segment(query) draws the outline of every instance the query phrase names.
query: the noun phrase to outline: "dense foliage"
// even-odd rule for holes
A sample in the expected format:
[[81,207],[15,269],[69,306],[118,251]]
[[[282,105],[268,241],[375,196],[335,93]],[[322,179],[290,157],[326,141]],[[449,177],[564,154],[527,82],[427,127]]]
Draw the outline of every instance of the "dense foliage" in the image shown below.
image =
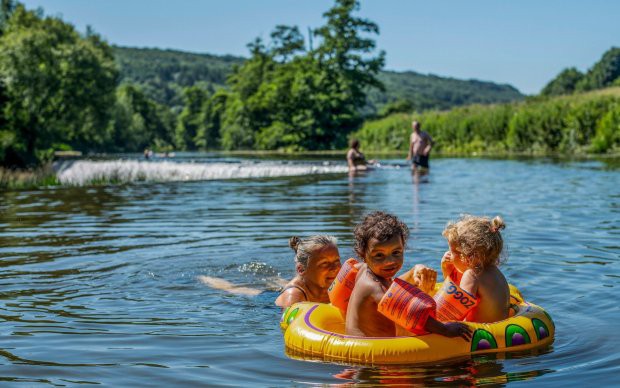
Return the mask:
[[[109,140],[109,134],[106,130],[111,116],[118,74],[111,49],[98,36],[90,32],[83,36],[77,33],[74,28],[57,18],[41,16],[38,12],[28,11],[21,5],[12,4],[3,11],[3,15],[11,14],[8,19],[5,15],[0,38],[0,86],[3,102],[1,107],[2,125],[0,132],[0,157],[5,165],[25,165],[34,164],[48,157],[52,150],[75,147],[79,149],[103,147]],[[11,2],[3,2],[3,7]]]
[[574,68],[569,68],[564,70],[544,87],[541,94],[547,96],[569,94],[575,92],[581,92],[599,89],[619,84],[620,80],[620,48],[614,47],[604,53],[601,59],[585,74],[580,72]]
[[119,67],[122,82],[139,86],[145,95],[159,103],[174,109],[182,109],[184,104],[183,97],[185,88],[195,86],[211,91],[225,86],[226,80],[236,65],[240,65],[244,59],[232,56],[218,56],[206,54],[199,54],[170,50],[164,50],[152,48],[129,48],[114,46],[113,51]]
[[[540,96],[528,98],[525,102],[490,105],[472,105],[445,111],[417,109],[410,104],[411,111],[423,112],[414,115],[432,135],[436,142],[436,150],[451,153],[527,153],[618,152],[620,147],[620,88],[602,89],[611,86],[620,86],[620,48],[611,48],[585,75],[574,68],[564,70],[544,87]],[[369,120],[354,136],[363,141],[365,150],[397,151],[407,151],[412,115],[408,114],[397,114],[396,111],[387,111],[386,117],[376,120]],[[584,92],[601,89],[596,92]]]
[[[226,79],[233,71],[235,66],[242,64],[245,59],[237,57],[190,53],[170,50],[115,47],[113,49],[119,66],[122,83],[138,84],[148,97],[177,111],[183,109],[183,95],[185,87],[198,86],[211,92],[220,88],[226,88]],[[448,109],[453,107],[477,103],[483,104],[508,102],[522,100],[524,96],[512,86],[474,80],[461,80],[433,75],[427,75],[409,71],[405,72],[381,71],[378,78],[385,85],[385,90],[373,88],[367,91],[368,101],[362,112],[367,115],[384,115],[398,111],[403,112],[415,110],[436,109]]]
[[[448,153],[556,153],[594,152],[598,153],[620,150],[620,88],[612,88],[589,93],[550,98],[543,97],[530,99],[526,102],[494,105],[475,105],[453,109],[449,111],[427,111],[414,116],[434,138],[436,151]],[[365,150],[406,152],[411,131],[411,114],[394,114],[380,120],[368,121],[354,136],[361,140]]]
[[[0,165],[10,167],[38,166],[59,150],[79,150],[85,153],[139,151],[149,146],[161,150],[253,149],[276,150],[322,150],[343,148],[354,130],[363,141],[365,149],[406,149],[410,116],[399,112],[419,111],[425,126],[437,139],[437,148],[445,151],[558,152],[587,151],[601,152],[617,149],[620,117],[617,89],[558,98],[547,97],[620,84],[620,49],[611,49],[585,75],[569,68],[550,83],[539,97],[515,104],[523,96],[513,87],[477,81],[464,81],[412,73],[381,72],[385,53],[376,51],[374,37],[380,30],[374,22],[354,16],[359,7],[358,0],[335,0],[334,6],[324,14],[325,24],[303,35],[296,26],[276,26],[267,43],[259,39],[249,44],[250,58],[219,57],[153,49],[112,48],[89,28],[83,35],[59,18],[46,16],[40,11],[30,11],[14,0],[0,0]],[[444,111],[440,110],[473,103],[510,102],[503,105],[475,105]]]
[[[77,149],[84,152],[123,151],[139,151],[145,147],[164,149],[237,149],[242,148],[279,149],[323,149],[343,146],[350,131],[360,127],[367,90],[381,85],[376,76],[383,64],[383,53],[373,57],[375,42],[367,36],[378,33],[378,25],[352,14],[360,7],[356,0],[337,0],[333,8],[325,13],[326,24],[312,32],[317,47],[306,47],[305,39],[296,27],[277,26],[267,47],[258,39],[250,45],[251,57],[242,63],[236,58],[200,57],[213,63],[205,68],[195,55],[157,51],[160,61],[151,61],[153,53],[148,50],[117,49],[116,62],[111,47],[90,30],[82,35],[71,25],[58,18],[44,16],[41,11],[30,11],[13,0],[2,0],[0,20],[0,164],[7,166],[32,166],[49,159],[55,150]],[[134,81],[119,83],[119,66]],[[132,64],[139,63],[140,72],[127,65],[127,55]],[[228,73],[231,64],[239,64]],[[225,79],[226,87],[220,88]]]
[[555,96],[573,93],[576,89],[576,85],[584,78],[584,74],[575,68],[571,67],[564,70],[559,74],[542,89],[541,95],[548,96]]
[[375,42],[367,35],[378,34],[378,26],[372,22],[352,15],[359,7],[357,0],[336,0],[335,5],[324,14],[326,24],[312,32],[316,47],[307,47],[303,36],[297,27],[277,26],[268,45],[258,38],[249,45],[251,56],[229,76],[227,83],[228,89],[220,91],[209,98],[193,88],[181,117],[176,134],[178,142],[190,150],[212,144],[227,149],[333,149],[345,147],[348,133],[358,128],[363,119],[361,111],[366,103],[366,91],[371,88],[383,88],[377,76],[384,62],[384,53],[373,56]]

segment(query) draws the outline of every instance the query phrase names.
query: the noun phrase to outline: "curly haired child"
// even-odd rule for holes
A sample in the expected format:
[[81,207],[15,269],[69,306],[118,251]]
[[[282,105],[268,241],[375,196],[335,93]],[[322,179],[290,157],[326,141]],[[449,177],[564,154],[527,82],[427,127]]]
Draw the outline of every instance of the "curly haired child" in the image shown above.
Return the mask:
[[445,253],[441,261],[441,266],[444,279],[449,276],[455,282],[465,291],[477,297],[478,305],[467,315],[466,320],[476,322],[494,322],[509,318],[510,294],[508,283],[498,267],[503,249],[503,240],[500,231],[506,227],[502,218],[498,216],[492,219],[485,217],[478,217],[470,215],[464,215],[456,223],[450,222],[442,233],[448,242],[450,250]]
[[[404,251],[409,232],[407,226],[396,217],[386,213],[377,211],[367,215],[356,227],[354,232],[355,238],[354,249],[357,255],[362,261],[350,299],[347,311],[345,329],[347,335],[374,337],[392,337],[396,335],[396,324],[378,311],[379,303],[392,283],[393,278],[402,267],[404,259]],[[460,336],[469,341],[471,333],[467,326],[459,322],[442,323],[432,318],[428,318],[425,329],[432,332],[452,337]],[[412,277],[419,288],[427,291],[434,287],[436,272],[429,268],[419,265],[414,268]]]

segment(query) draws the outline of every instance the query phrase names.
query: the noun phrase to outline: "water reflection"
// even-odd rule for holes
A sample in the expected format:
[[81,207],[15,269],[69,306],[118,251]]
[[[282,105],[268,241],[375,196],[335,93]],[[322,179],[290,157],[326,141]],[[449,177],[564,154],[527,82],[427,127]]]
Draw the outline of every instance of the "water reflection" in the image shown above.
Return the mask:
[[535,369],[512,372],[507,371],[500,357],[478,357],[462,361],[437,365],[354,367],[348,367],[333,376],[337,379],[347,381],[340,386],[380,385],[385,386],[440,386],[453,385],[464,386],[495,385],[504,385],[510,382],[529,380],[554,371],[547,369]]

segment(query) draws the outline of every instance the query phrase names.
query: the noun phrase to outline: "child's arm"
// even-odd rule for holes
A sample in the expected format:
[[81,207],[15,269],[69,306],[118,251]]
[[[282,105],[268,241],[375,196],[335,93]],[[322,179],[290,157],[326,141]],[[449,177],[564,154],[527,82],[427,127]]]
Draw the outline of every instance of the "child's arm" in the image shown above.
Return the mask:
[[372,295],[372,288],[367,286],[367,284],[363,281],[358,280],[352,292],[347,309],[345,328],[346,335],[359,336],[365,336],[365,334],[360,327],[359,316],[360,318],[360,313],[364,308],[364,303]]
[[450,338],[459,336],[469,342],[471,339],[471,329],[465,324],[461,322],[451,322],[443,323],[429,316],[424,329],[430,332],[442,335]]
[[478,292],[479,280],[476,274],[473,270],[469,269],[464,272],[460,283],[460,287],[465,291],[475,296]]
[[[442,273],[444,280],[453,272],[455,268],[453,263],[452,260],[452,256],[450,251],[446,251],[443,256],[441,262],[441,267]],[[457,279],[452,279],[455,280]]]

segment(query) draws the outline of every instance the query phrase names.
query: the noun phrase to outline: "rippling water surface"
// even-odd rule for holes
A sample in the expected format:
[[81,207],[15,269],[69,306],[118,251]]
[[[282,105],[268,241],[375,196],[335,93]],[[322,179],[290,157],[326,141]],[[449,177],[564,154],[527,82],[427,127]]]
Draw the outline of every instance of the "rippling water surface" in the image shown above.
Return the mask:
[[[620,277],[620,169],[607,161],[434,159],[430,175],[412,178],[410,171],[388,160],[382,168],[349,178],[341,161],[300,161],[231,159],[193,155],[166,162],[115,161],[117,167],[88,162],[61,165],[58,171],[74,178],[66,181],[67,186],[0,193],[0,329],[0,382],[64,385],[99,383],[117,386],[185,384],[283,386],[315,384],[510,384],[528,379],[540,385],[615,384],[620,373],[620,339],[618,332]],[[435,365],[386,367],[361,367],[294,360],[286,357],[278,324],[280,312],[272,303],[277,293],[268,290],[274,276],[289,278],[294,275],[293,256],[286,243],[290,236],[329,233],[338,236],[342,258],[352,255],[352,229],[365,213],[376,208],[398,214],[412,229],[404,266],[421,262],[437,268],[447,244],[440,234],[446,222],[462,213],[504,216],[508,228],[504,232],[510,259],[503,269],[510,282],[518,286],[527,299],[546,308],[556,322],[556,342],[549,348],[536,352],[478,357]],[[240,284],[268,289],[254,297],[230,295],[207,287],[196,280],[199,275],[216,276]],[[86,180],[118,182],[105,185],[89,185]]]

